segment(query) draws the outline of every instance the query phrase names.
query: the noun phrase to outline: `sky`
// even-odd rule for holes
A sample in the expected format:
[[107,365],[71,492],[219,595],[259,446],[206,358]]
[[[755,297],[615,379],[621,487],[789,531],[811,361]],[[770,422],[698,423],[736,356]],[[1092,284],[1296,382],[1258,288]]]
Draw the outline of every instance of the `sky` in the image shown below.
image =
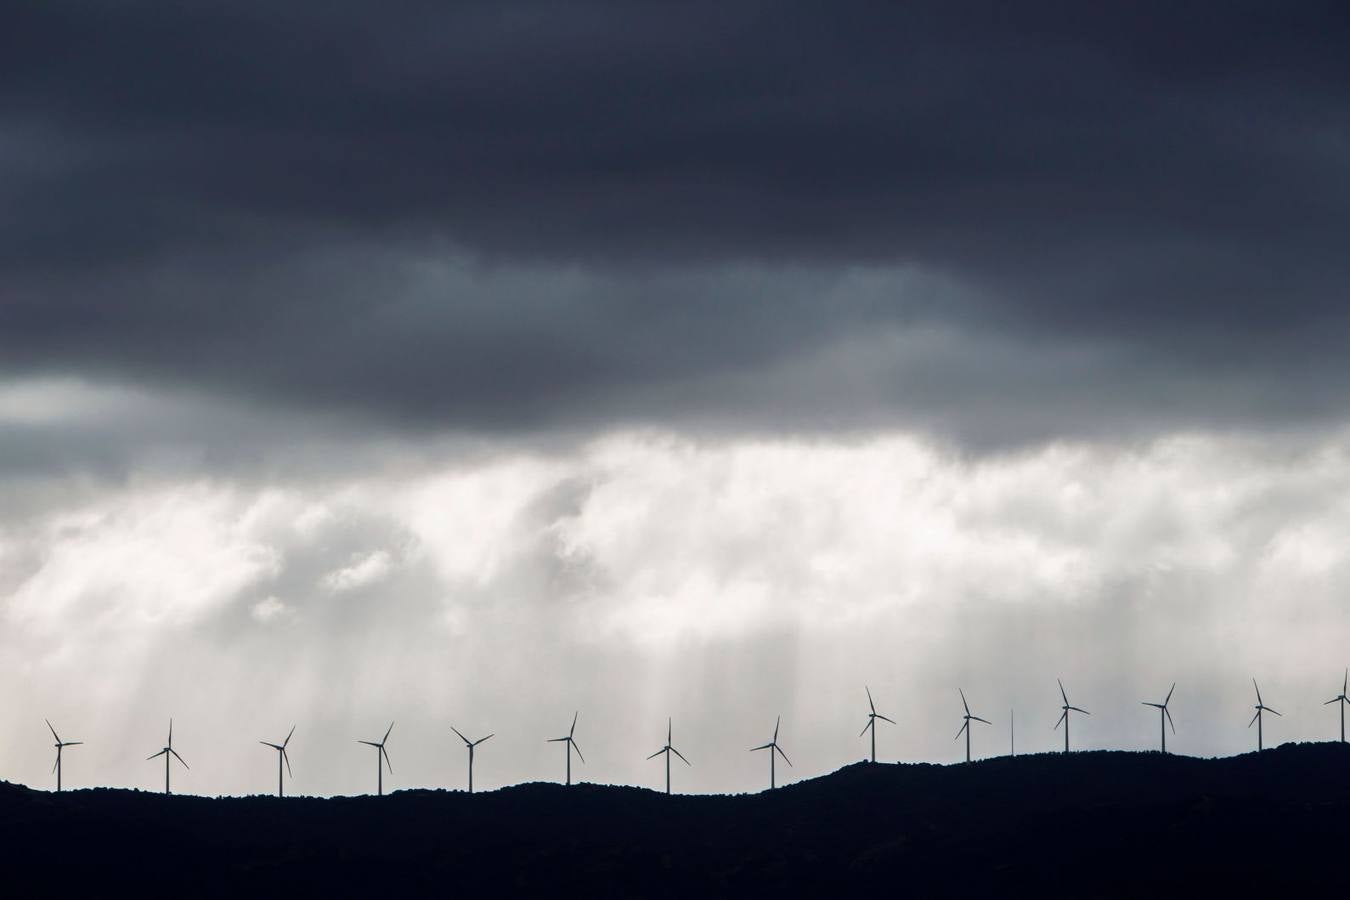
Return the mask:
[[676,791],[740,793],[767,785],[762,745],[782,715],[780,783],[821,774],[865,756],[866,685],[886,716],[877,747],[884,760],[957,762],[961,687],[978,716],[974,754],[1019,753],[1060,747],[1058,677],[1089,716],[1073,721],[1076,748],[1149,749],[1157,743],[1156,701],[1176,682],[1169,750],[1219,756],[1254,749],[1252,677],[1281,717],[1266,720],[1267,742],[1330,739],[1350,646],[1350,254],[1350,12],[1340,3],[870,3],[657,2],[161,3],[20,2],[0,36],[0,623],[0,779],[50,787],[50,720],[66,741],[65,785],[160,788],[167,721],[191,770],[175,773],[175,790],[212,796],[274,790],[273,742],[294,726],[292,792],[323,795],[371,792],[369,747],[394,720],[386,788],[463,787],[467,754],[450,728],[493,739],[477,751],[476,788],[562,778],[561,736],[578,711],[579,779],[660,787],[667,717],[674,719]]

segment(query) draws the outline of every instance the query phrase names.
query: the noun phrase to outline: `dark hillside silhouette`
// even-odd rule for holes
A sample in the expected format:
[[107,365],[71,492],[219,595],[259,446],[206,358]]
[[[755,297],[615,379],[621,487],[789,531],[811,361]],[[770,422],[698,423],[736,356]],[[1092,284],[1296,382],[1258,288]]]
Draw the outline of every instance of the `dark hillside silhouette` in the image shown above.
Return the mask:
[[760,895],[772,889],[790,896],[834,896],[868,886],[901,896],[1205,896],[1223,892],[1291,897],[1332,883],[1343,855],[1350,808],[1350,748],[1340,744],[1304,744],[1214,761],[1152,753],[1091,752],[999,758],[963,765],[855,764],[823,777],[755,795],[674,797],[642,788],[529,784],[479,795],[439,791],[401,791],[383,798],[200,798],[103,789],[54,794],[0,783],[0,839],[7,896],[131,895],[290,897],[527,895],[582,896]]

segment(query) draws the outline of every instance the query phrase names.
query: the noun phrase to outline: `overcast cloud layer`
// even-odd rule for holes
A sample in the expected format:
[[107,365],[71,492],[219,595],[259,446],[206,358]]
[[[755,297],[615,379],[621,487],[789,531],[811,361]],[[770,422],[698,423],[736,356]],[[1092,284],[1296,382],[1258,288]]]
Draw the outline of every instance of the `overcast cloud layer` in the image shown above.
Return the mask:
[[[1349,28],[1343,4],[1140,3],[1112,12],[1081,4],[765,4],[733,3],[417,3],[376,10],[365,4],[158,3],[23,3],[0,38],[1,360],[10,373],[63,372],[188,385],[306,409],[320,406],[405,427],[536,428],[572,423],[756,418],[758,426],[919,421],[988,443],[1136,422],[1141,404],[1169,423],[1321,418],[1345,413],[1350,161]],[[991,424],[980,397],[996,389],[1012,410]]]
[[[1005,747],[1008,709],[1027,709],[1026,749],[1049,749],[1056,674],[1096,716],[1079,730],[1085,746],[1147,747],[1155,732],[1136,704],[1183,680],[1185,752],[1237,752],[1250,675],[1270,677],[1276,740],[1329,734],[1314,710],[1346,661],[1346,489],[1350,484],[1350,254],[1350,14],[1342,3],[1135,3],[1111,12],[1086,3],[455,3],[49,2],[10,9],[0,41],[0,720],[16,736],[48,716],[90,742],[70,783],[156,784],[136,754],[177,714],[196,792],[254,790],[252,746],[302,721],[304,792],[360,792],[369,767],[356,746],[397,719],[396,784],[458,784],[448,725],[501,735],[484,758],[484,785],[550,775],[549,737],[581,706],[591,779],[655,783],[640,763],[674,713],[698,790],[755,788],[761,774],[743,758],[781,710],[802,776],[857,758],[861,684],[876,687],[902,726],[883,738],[888,757],[953,759],[945,726],[958,683],[995,719],[984,752]],[[0,777],[42,784],[50,764],[35,741],[0,745]]]

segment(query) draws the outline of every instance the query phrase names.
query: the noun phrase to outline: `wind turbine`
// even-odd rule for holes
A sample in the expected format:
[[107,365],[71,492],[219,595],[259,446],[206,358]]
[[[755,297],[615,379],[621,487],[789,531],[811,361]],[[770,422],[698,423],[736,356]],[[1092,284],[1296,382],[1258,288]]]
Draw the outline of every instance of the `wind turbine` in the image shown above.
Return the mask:
[[753,752],[766,749],[770,751],[770,790],[774,789],[775,785],[775,756],[780,755],[791,767],[792,765],[782,748],[778,745],[777,740],[781,719],[781,715],[776,721],[773,738],[769,743],[753,748],[748,752]]
[[964,709],[964,720],[962,728],[958,732],[954,739],[959,739],[964,731],[966,739],[966,761],[968,764],[971,760],[971,746],[970,723],[974,721],[980,722],[986,724],[992,724],[989,721],[971,714],[963,690],[959,688],[960,693]]
[[1347,697],[1347,689],[1350,688],[1350,669],[1347,669],[1346,675],[1343,681],[1343,688],[1341,694],[1331,700],[1327,701],[1323,705],[1328,705],[1333,703],[1337,704],[1340,711],[1340,739],[1342,743],[1346,743],[1345,732],[1345,706],[1350,704],[1350,698]]
[[570,786],[570,775],[571,771],[570,760],[571,752],[575,749],[580,759],[584,763],[584,757],[581,752],[573,737],[579,713],[574,713],[574,719],[567,736],[550,739],[546,742],[564,742],[566,753],[566,784]]
[[1259,691],[1259,687],[1253,678],[1253,683],[1256,690],[1256,694],[1258,702],[1254,707],[1256,712],[1248,727],[1250,728],[1252,724],[1256,724],[1258,728],[1258,753],[1263,749],[1263,731],[1262,727],[1263,723],[1262,714],[1267,711],[1281,717],[1281,714],[1275,710],[1264,705]]
[[1090,715],[1090,712],[1069,704],[1065,690],[1061,681],[1057,678],[1063,701],[1062,714],[1055,726],[1056,730],[1062,722],[1065,730],[1065,753],[1069,753],[1069,715],[1070,711],[1075,711]]
[[377,796],[382,796],[382,779],[383,769],[381,762],[386,766],[392,775],[392,766],[385,745],[394,725],[392,721],[380,743],[361,740],[357,742],[377,748]]
[[[471,741],[456,729],[452,725],[452,730],[463,740],[468,750],[469,756],[469,769],[468,790],[469,794],[473,792],[473,765],[476,746],[491,738],[495,733],[490,734],[475,741]],[[570,757],[569,759],[569,778],[570,776]]]
[[871,730],[871,762],[876,763],[876,720],[879,719],[896,725],[894,721],[883,715],[877,713],[870,692],[870,688],[865,687],[869,703],[870,711],[867,718],[867,723],[859,734],[861,736]]
[[1176,686],[1174,682],[1166,698],[1161,704],[1144,701],[1140,704],[1160,709],[1160,717],[1161,753],[1166,753],[1166,727],[1170,724],[1175,735],[1175,727],[1171,717],[1168,707],[1171,698]]
[[281,745],[276,744],[264,741],[260,741],[260,743],[279,752],[278,763],[278,797],[283,797],[282,764],[284,760],[287,772],[290,773],[291,769],[286,748],[295,729],[294,725]]
[[51,737],[57,738],[57,761],[51,768],[57,775],[57,792],[61,791],[61,750],[75,746],[79,746],[85,741],[62,741],[54,727],[51,727],[51,723],[43,719],[43,722],[47,722],[47,730],[51,731]]
[[170,757],[176,758],[185,768],[191,770],[188,765],[172,746],[173,721],[171,717],[169,728],[167,743],[163,749],[147,758],[148,761],[163,755],[165,759],[165,795],[170,794]]
[[670,769],[670,754],[673,753],[688,765],[691,765],[687,759],[676,749],[672,746],[672,729],[671,720],[668,718],[668,732],[667,741],[664,747],[646,758],[649,760],[665,753],[666,781],[666,792],[669,796],[671,792]]

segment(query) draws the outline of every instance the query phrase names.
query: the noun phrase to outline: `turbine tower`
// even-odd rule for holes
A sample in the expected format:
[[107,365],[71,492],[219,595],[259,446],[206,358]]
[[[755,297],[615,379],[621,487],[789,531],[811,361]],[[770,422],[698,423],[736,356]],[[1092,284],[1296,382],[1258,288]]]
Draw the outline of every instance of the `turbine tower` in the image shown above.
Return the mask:
[[1340,742],[1346,743],[1345,732],[1345,706],[1350,704],[1350,698],[1347,697],[1347,689],[1350,689],[1350,669],[1347,669],[1341,694],[1331,700],[1327,701],[1323,705],[1328,705],[1333,703],[1337,704],[1340,711]]
[[871,762],[876,763],[876,722],[878,719],[892,724],[896,724],[894,721],[883,715],[877,713],[873,700],[870,694],[870,688],[864,686],[867,694],[870,710],[867,719],[867,723],[858,736],[861,736],[871,730]]
[[[61,753],[63,749],[70,748],[74,746],[79,746],[85,741],[62,741],[54,727],[51,727],[51,723],[43,719],[43,722],[47,722],[47,730],[51,731],[51,737],[57,738],[57,761],[51,768],[57,775],[57,793],[61,792]],[[1342,731],[1345,731],[1345,726],[1342,726]]]
[[579,713],[574,713],[574,719],[570,729],[568,735],[548,740],[547,742],[561,742],[565,743],[566,756],[566,783],[569,787],[571,783],[571,770],[570,757],[573,750],[575,749],[578,756],[584,764],[584,757],[581,752],[573,737]]
[[264,741],[260,741],[260,743],[279,752],[278,763],[278,797],[283,797],[283,791],[282,764],[284,760],[286,770],[293,777],[286,748],[295,729],[294,725],[281,745],[276,744]]
[[668,718],[668,732],[667,741],[664,747],[646,758],[649,760],[665,753],[666,783],[666,792],[669,796],[671,792],[670,767],[670,754],[673,753],[686,763],[687,766],[691,765],[687,759],[676,749],[672,745],[672,729],[671,720]]
[[1160,715],[1161,753],[1166,754],[1166,728],[1170,724],[1175,735],[1175,728],[1168,706],[1176,686],[1174,682],[1165,700],[1161,703],[1141,701],[1141,704],[1159,709]]
[[357,742],[377,749],[377,796],[382,796],[382,776],[383,772],[382,761],[392,775],[392,766],[385,745],[394,725],[392,721],[380,743],[361,740]]
[[151,760],[163,755],[165,759],[165,795],[170,794],[170,758],[176,758],[185,768],[191,770],[188,765],[172,746],[173,721],[171,717],[166,747],[146,759]]
[[1064,751],[1066,754],[1070,752],[1069,733],[1069,715],[1070,711],[1076,711],[1090,716],[1090,712],[1069,704],[1065,690],[1061,681],[1057,678],[1063,701],[1062,714],[1055,726],[1056,730],[1062,722],[1065,732],[1065,744]]
[[[456,729],[452,725],[452,729],[463,741],[468,749],[469,759],[469,767],[468,790],[469,794],[473,792],[473,766],[476,746],[491,738],[495,733],[490,734],[475,741],[471,741]],[[569,778],[570,776],[570,758],[569,760]]]
[[966,739],[966,763],[971,762],[971,734],[970,723],[974,721],[986,724],[993,724],[989,721],[971,714],[963,690],[958,688],[964,708],[964,720],[962,728],[958,732],[954,739],[959,739],[964,732]]
[[1254,708],[1256,712],[1248,727],[1250,728],[1252,724],[1256,724],[1258,729],[1258,753],[1263,749],[1263,712],[1270,712],[1278,716],[1282,715],[1272,708],[1265,706],[1263,702],[1259,691],[1259,687],[1253,678],[1254,687],[1256,691],[1257,703]]
[[769,756],[771,762],[770,769],[770,789],[775,789],[775,756],[780,755],[791,766],[791,762],[777,742],[778,733],[781,720],[781,715],[776,722],[772,740],[767,744],[752,748],[748,752],[753,752],[766,749],[770,751]]

